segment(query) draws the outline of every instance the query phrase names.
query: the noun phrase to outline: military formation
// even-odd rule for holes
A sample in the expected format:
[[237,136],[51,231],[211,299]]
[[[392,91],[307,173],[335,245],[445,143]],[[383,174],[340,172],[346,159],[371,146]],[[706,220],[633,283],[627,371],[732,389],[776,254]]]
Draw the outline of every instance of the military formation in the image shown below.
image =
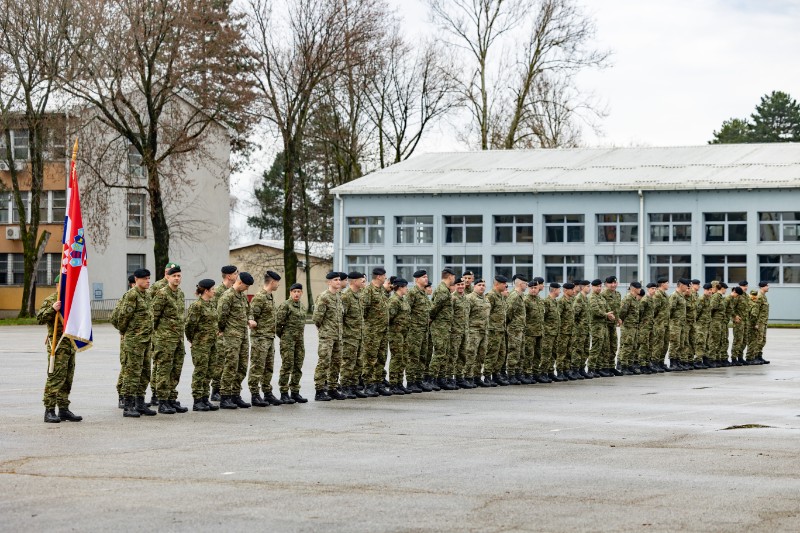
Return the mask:
[[[621,295],[616,277],[546,284],[542,278],[496,276],[488,283],[467,271],[459,275],[445,267],[434,290],[425,269],[414,272],[412,281],[387,274],[384,268],[375,267],[369,278],[362,272],[328,272],[326,289],[316,299],[312,319],[318,334],[318,360],[314,373],[315,401],[328,401],[487,387],[536,384],[769,363],[763,356],[769,312],[766,281],[750,292],[746,280],[731,289],[724,282],[679,279],[672,293],[667,277],[645,285],[632,281]],[[120,334],[120,371],[117,388],[124,418],[188,412],[178,400],[177,388],[185,358],[184,335],[189,344],[193,366],[192,382],[193,412],[272,406],[308,402],[300,393],[307,311],[301,302],[303,287],[298,282],[289,287],[290,298],[276,307],[272,296],[282,280],[276,272],[266,271],[261,289],[249,302],[246,293],[256,280],[232,265],[221,268],[222,283],[206,278],[196,283],[196,299],[185,312],[180,265],[168,263],[163,277],[151,286],[149,270],[139,269],[128,279],[130,287],[111,314],[111,322]],[[68,341],[57,345],[55,371],[49,374],[44,394],[45,422],[81,421],[68,407],[76,350]],[[61,304],[55,293],[45,300],[36,316],[53,337],[54,318]],[[279,398],[272,392],[276,337],[281,360],[278,381]],[[245,382],[250,392],[250,403],[241,396]],[[148,385],[153,393],[150,402],[144,401]]]

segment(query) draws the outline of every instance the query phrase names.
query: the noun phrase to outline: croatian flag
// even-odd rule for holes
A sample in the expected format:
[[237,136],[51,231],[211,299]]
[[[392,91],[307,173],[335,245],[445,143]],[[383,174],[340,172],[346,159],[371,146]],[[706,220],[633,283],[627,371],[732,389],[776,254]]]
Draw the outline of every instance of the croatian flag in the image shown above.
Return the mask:
[[73,342],[77,350],[81,351],[91,347],[93,338],[92,333],[90,297],[87,263],[87,250],[81,211],[76,166],[76,160],[78,144],[76,139],[72,157],[67,192],[67,216],[65,217],[63,239],[63,251],[61,263],[60,294],[64,336]]

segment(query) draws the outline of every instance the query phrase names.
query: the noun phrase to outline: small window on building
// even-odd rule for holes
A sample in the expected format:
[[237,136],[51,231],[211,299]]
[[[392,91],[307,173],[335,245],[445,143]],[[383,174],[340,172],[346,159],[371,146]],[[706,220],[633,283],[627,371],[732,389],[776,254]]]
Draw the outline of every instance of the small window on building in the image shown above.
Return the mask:
[[709,282],[715,280],[734,283],[747,278],[746,267],[746,255],[704,255],[705,280]]
[[638,241],[638,214],[597,214],[597,234],[599,243],[632,243]]
[[764,242],[775,241],[797,241],[800,237],[800,212],[761,212],[759,215],[759,239]]
[[145,194],[129,193],[127,196],[128,210],[127,233],[127,237],[134,237],[138,238],[145,237],[145,226],[144,222],[145,208]]
[[127,254],[127,273],[126,277],[130,277],[137,270],[146,268],[146,258],[145,254]]
[[758,280],[776,284],[800,284],[800,254],[784,254],[782,255],[759,255],[759,270],[760,276]]
[[10,192],[0,192],[0,224],[6,224],[10,223],[10,216],[12,208],[11,205],[11,200],[12,196]]
[[12,130],[12,144],[13,160],[29,160],[29,138],[28,129],[23,130]]
[[692,218],[691,213],[649,213],[650,231],[650,241],[654,243],[667,242],[691,242],[691,224]]
[[493,257],[495,276],[502,275],[506,277],[510,280],[514,274],[520,274],[530,281],[533,277],[533,255],[497,255]]
[[[26,222],[30,224],[30,191],[21,191],[20,193],[22,200],[23,205],[25,210]],[[10,202],[12,219],[11,220],[12,223],[19,223],[20,219],[19,212],[17,208],[17,204],[14,199],[14,195],[12,193]]]
[[747,212],[732,212],[730,213],[704,213],[705,229],[705,238],[706,242],[741,242],[747,240]]
[[396,244],[429,244],[433,243],[433,216],[400,216],[396,218]]
[[11,285],[22,285],[24,281],[24,254],[9,254],[11,258],[11,267],[9,276]]
[[544,255],[545,279],[547,283],[555,282],[562,283],[567,281],[572,282],[579,280],[584,279],[584,256],[576,255]]
[[10,280],[9,257],[8,259],[9,254],[5,253],[0,253],[0,285],[6,285],[10,284]]
[[652,255],[648,258],[650,269],[650,280],[654,281],[660,277],[667,277],[671,282],[681,278],[691,279],[691,255]]
[[494,215],[494,221],[495,243],[533,243],[533,215]]
[[483,225],[482,226],[483,217],[480,215],[452,215],[448,216],[444,216],[445,243],[454,244],[477,243],[482,243]]
[[483,273],[482,266],[482,255],[448,255],[442,257],[443,267],[453,269],[457,276],[459,276],[465,271],[472,271],[476,278],[482,277]]
[[348,227],[348,240],[349,244],[380,244],[384,243],[384,217],[367,216],[369,217],[347,217]]
[[585,228],[584,215],[574,214],[576,215],[544,215],[546,242],[551,243],[576,242],[584,242],[585,238]]
[[128,150],[128,158],[129,172],[132,177],[141,178],[146,178],[147,176],[146,170],[143,164],[143,158],[135,146],[129,143]]
[[66,213],[66,191],[51,191],[50,197],[51,203],[51,210],[52,218],[49,220],[54,223],[60,223],[64,221]]
[[349,272],[356,271],[361,272],[366,274],[368,280],[371,279],[372,269],[376,267],[384,267],[384,255],[346,255],[347,271]]
[[635,255],[596,255],[597,271],[597,278],[604,279],[610,276],[616,276],[620,283],[627,283],[639,280],[640,278],[638,270],[638,257]]
[[53,281],[59,272],[61,254],[48,253],[43,255],[38,264],[37,271],[37,280],[36,282],[38,286],[50,286],[54,285]]
[[395,257],[397,276],[408,280],[410,284],[413,283],[413,273],[418,270],[423,269],[427,271],[430,279],[433,283],[438,276],[432,271],[433,267],[432,255],[401,255]]

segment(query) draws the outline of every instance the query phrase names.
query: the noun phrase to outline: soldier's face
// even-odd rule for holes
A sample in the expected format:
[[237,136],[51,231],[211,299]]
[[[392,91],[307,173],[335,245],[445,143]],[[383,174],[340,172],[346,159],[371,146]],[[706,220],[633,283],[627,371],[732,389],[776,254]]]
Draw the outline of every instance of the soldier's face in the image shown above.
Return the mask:
[[150,277],[148,276],[144,278],[137,278],[135,279],[135,283],[136,287],[140,290],[145,290],[149,288],[150,284]]
[[290,291],[290,297],[294,302],[298,302],[301,298],[303,293],[302,289],[294,289]]
[[181,282],[182,276],[180,272],[168,276],[168,282],[170,286],[174,289],[178,287],[179,286]]
[[656,290],[656,288],[654,287],[650,287],[646,289],[649,296],[653,296]]
[[594,294],[598,294],[601,292],[602,288],[600,285],[594,285],[596,286],[592,286],[591,289]]
[[560,295],[561,291],[561,289],[559,288],[552,288],[554,289],[550,289],[550,295],[553,297],[557,297]]
[[761,288],[761,289],[763,293],[765,293],[769,291],[769,287],[768,285]]
[[485,283],[479,283],[474,286],[474,292],[475,292],[480,295],[483,295],[485,291],[486,287]]
[[455,288],[456,292],[460,294],[463,294],[465,289],[465,284],[462,282],[457,284],[456,283]]
[[462,278],[464,281],[466,285],[471,285],[474,280],[474,276],[472,275],[464,275],[466,276],[462,276]]
[[379,285],[383,285],[386,281],[387,279],[385,273],[384,275],[374,276],[373,279],[376,280],[377,284]]
[[712,289],[704,289],[704,294],[705,296],[709,296],[714,293],[713,292]]
[[402,297],[406,295],[408,288],[407,286],[396,287],[398,288],[395,291],[398,297]]

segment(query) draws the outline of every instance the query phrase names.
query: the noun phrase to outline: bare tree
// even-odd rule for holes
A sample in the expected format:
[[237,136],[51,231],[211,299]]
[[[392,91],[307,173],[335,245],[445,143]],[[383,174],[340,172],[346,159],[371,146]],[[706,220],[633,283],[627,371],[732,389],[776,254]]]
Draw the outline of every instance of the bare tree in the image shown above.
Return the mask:
[[[0,144],[3,148],[0,158],[7,169],[11,193],[18,217],[18,222],[23,249],[23,290],[19,316],[32,316],[35,311],[35,287],[37,267],[51,233],[45,231],[39,232],[41,199],[43,193],[46,159],[63,159],[64,153],[48,155],[48,150],[53,147],[54,136],[60,138],[59,145],[63,148],[64,123],[62,115],[56,112],[58,105],[51,100],[58,87],[58,72],[65,67],[67,29],[70,18],[70,3],[65,0],[31,0],[24,2],[13,0],[0,0],[0,131],[4,139]],[[13,128],[16,135],[24,136],[28,155],[19,158],[12,145],[11,132]],[[29,207],[23,196],[23,189],[28,192]]]
[[[156,265],[164,265],[168,260],[171,236],[177,231],[189,235],[199,221],[182,220],[176,212],[172,221],[165,207],[165,198],[172,200],[193,188],[192,176],[185,170],[210,159],[205,147],[210,129],[224,125],[235,133],[230,140],[234,149],[242,148],[242,134],[250,125],[245,109],[252,98],[249,56],[243,40],[243,18],[231,11],[231,0],[80,0],[81,22],[72,36],[73,67],[67,75],[68,91],[86,103],[85,122],[80,125],[83,137],[95,142],[83,152],[82,158],[98,187],[94,191],[107,191],[90,197],[101,216],[110,214],[103,198],[109,189],[138,190],[147,194]],[[221,184],[226,183],[229,168],[214,170]],[[130,155],[135,156],[138,172],[131,172]]]

